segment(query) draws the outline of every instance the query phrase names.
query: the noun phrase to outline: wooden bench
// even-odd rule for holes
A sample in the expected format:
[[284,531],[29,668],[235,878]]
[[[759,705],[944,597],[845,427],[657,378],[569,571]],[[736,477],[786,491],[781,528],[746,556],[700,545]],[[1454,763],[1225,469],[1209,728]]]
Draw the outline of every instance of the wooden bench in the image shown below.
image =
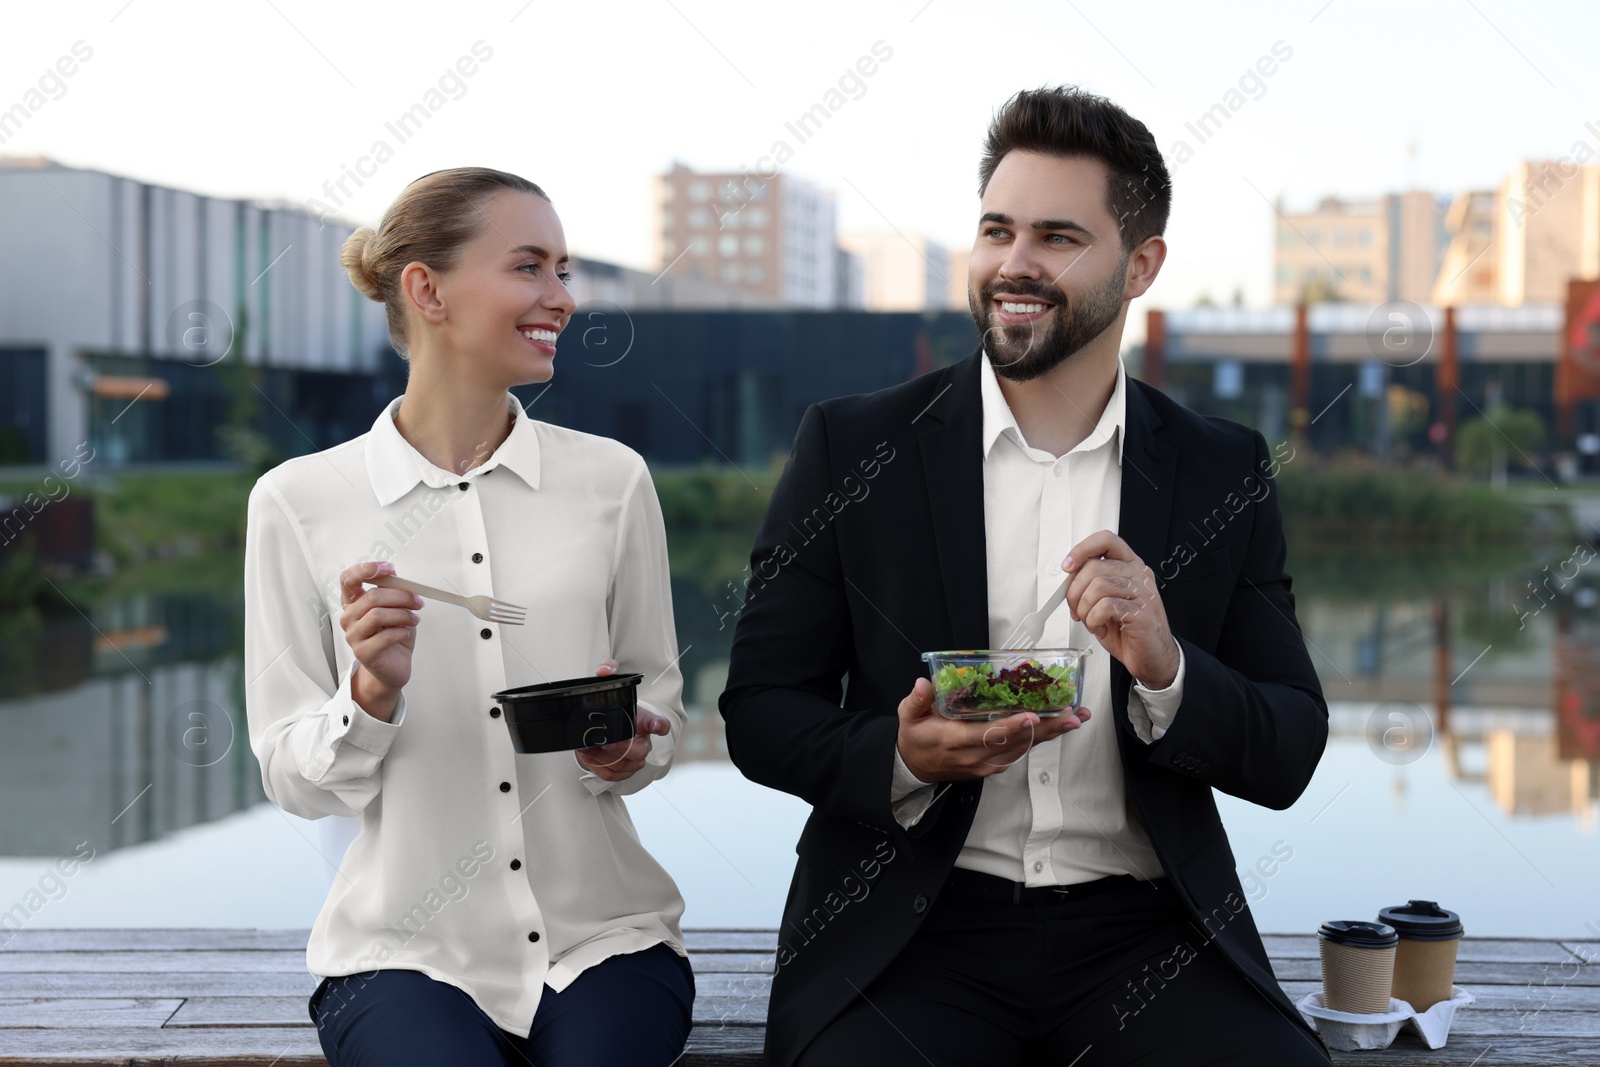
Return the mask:
[[[193,929],[41,929],[20,931],[0,953],[0,1065],[141,1065],[300,1067],[325,1064],[305,1003],[318,980],[305,971],[305,930]],[[1557,940],[1470,938],[1462,946],[1457,982],[1475,993],[1478,1003],[1457,1013],[1448,1048],[1428,1051],[1408,1028],[1388,1051],[1335,1054],[1338,1064],[1531,1065],[1600,1064],[1600,944]],[[685,932],[698,983],[694,1026],[683,1067],[759,1064],[775,930],[691,930]],[[1292,999],[1320,987],[1315,937],[1270,934],[1265,940],[1277,974]]]

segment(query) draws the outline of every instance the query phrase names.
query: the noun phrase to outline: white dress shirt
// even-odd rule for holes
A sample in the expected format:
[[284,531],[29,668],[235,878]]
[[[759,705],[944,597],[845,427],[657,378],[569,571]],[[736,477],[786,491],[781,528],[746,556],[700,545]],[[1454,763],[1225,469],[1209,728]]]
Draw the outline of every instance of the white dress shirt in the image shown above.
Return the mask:
[[[1112,714],[1109,654],[1064,605],[1048,619],[1037,647],[1090,649],[1080,703],[1094,714],[1081,728],[1036,746],[1005,771],[984,778],[976,815],[955,865],[1033,886],[1071,884],[1123,873],[1150,880],[1163,873],[1143,824],[1127,800]],[[1026,444],[986,355],[981,367],[983,469],[990,644],[997,648],[1068,577],[1060,566],[1071,548],[1097,530],[1118,530],[1127,379],[1120,361],[1113,393],[1089,436],[1060,457]],[[1184,670],[1181,649],[1177,676],[1167,688],[1153,691],[1135,683],[1128,702],[1130,720],[1140,738],[1148,744],[1163,736],[1181,701]],[[933,799],[936,788],[913,777],[897,752],[893,794],[897,821],[907,827],[919,820]]]
[[[270,801],[303,818],[358,814],[361,824],[310,934],[307,967],[322,977],[408,968],[461,988],[501,1029],[527,1035],[545,984],[558,992],[596,962],[664,942],[686,956],[678,923],[685,906],[672,879],[641,845],[622,798],[667,773],[684,724],[663,520],[644,460],[621,443],[531,420],[508,392],[514,429],[487,461],[460,475],[433,466],[400,435],[393,419],[401,401],[391,402],[369,432],[331,449],[287,461],[260,478],[249,497],[245,574],[246,701],[250,738]],[[518,755],[489,694],[532,683],[590,676],[607,657],[642,676],[639,704],[669,719],[671,733],[655,737],[646,767],[614,784],[584,771],[570,752]],[[529,609],[525,626],[486,623],[459,606],[430,600],[418,612],[411,676],[389,723],[368,715],[351,697],[353,657],[339,624],[341,569],[364,560],[390,561],[399,575],[465,595],[488,594]]]

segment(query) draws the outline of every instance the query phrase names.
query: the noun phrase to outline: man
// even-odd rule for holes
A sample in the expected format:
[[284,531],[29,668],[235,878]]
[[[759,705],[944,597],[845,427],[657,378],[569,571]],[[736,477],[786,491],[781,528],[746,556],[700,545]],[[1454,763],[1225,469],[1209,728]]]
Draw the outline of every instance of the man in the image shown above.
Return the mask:
[[[1171,182],[1148,129],[1110,102],[1068,87],[1018,93],[992,121],[980,170],[981,215],[969,265],[969,300],[983,346],[959,364],[878,393],[810,407],[758,537],[722,706],[732,759],[749,778],[812,803],[780,932],[767,1030],[767,1057],[776,1067],[863,1064],[1327,1064],[1327,1055],[1274,980],[1213,801],[1213,788],[1280,810],[1296,801],[1326,745],[1327,709],[1296,621],[1273,477],[1285,459],[1249,428],[1198,416],[1124,373],[1118,354],[1128,303],[1150,288],[1164,259]],[[1050,617],[1036,646],[1091,649],[1080,709],[1054,718],[1025,711],[991,723],[945,719],[934,709],[921,651],[998,647],[1064,581],[1067,606]]]

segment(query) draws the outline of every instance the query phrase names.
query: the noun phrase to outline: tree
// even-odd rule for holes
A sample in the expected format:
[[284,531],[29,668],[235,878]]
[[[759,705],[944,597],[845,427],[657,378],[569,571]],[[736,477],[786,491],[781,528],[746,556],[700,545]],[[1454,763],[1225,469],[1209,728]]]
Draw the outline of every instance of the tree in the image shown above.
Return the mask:
[[1458,431],[1456,445],[1457,460],[1462,468],[1476,474],[1488,474],[1492,485],[1504,487],[1508,462],[1533,462],[1527,456],[1545,437],[1545,427],[1537,413],[1500,404],[1492,407],[1481,416],[1465,421]]

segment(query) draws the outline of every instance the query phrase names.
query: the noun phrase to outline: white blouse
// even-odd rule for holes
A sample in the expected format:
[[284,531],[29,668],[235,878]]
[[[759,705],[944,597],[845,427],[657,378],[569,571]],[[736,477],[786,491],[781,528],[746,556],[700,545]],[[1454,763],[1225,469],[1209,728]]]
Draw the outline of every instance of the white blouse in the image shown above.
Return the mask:
[[[250,740],[269,800],[304,819],[357,814],[361,824],[310,934],[307,967],[321,977],[410,968],[460,988],[502,1029],[526,1036],[545,985],[559,992],[585,969],[613,955],[666,944],[686,956],[679,925],[684,903],[672,879],[641,845],[622,798],[667,773],[684,725],[664,529],[658,499],[642,457],[618,442],[534,421],[508,392],[515,428],[486,462],[460,475],[433,466],[400,435],[393,420],[401,400],[392,400],[368,433],[326,451],[289,460],[259,478],[249,498],[245,570],[245,675]],[[584,771],[571,752],[518,755],[489,694],[532,683],[590,676],[607,657],[643,677],[638,704],[669,719],[671,732],[654,738],[646,767],[614,784]],[[419,613],[410,677],[390,723],[369,716],[351,697],[352,654],[340,625],[339,572],[363,560],[390,561],[398,575],[466,595],[488,594],[529,609],[522,627],[483,622],[463,608],[429,599]]]

